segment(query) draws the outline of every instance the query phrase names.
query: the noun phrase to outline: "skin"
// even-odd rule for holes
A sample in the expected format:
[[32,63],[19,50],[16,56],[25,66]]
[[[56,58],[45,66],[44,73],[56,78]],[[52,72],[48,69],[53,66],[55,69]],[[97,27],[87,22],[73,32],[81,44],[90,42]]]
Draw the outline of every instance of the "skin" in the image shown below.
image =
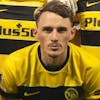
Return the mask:
[[40,16],[39,20],[37,24],[37,34],[35,34],[36,38],[39,40],[40,44],[41,54],[41,58],[43,62],[45,65],[55,67],[63,64],[66,58],[67,54],[67,43],[74,38],[75,34],[75,28],[73,27],[72,26],[69,18],[64,18],[52,12],[46,11],[47,12],[43,12]]

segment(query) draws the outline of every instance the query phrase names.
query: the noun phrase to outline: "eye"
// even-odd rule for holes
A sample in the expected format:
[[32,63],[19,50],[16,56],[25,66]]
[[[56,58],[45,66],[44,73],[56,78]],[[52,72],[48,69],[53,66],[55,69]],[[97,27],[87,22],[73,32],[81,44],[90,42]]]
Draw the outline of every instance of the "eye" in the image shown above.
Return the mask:
[[51,27],[45,27],[44,26],[43,31],[47,33],[51,33],[53,30],[53,28]]
[[58,27],[57,30],[57,32],[62,33],[66,32],[67,30],[67,28],[65,27]]

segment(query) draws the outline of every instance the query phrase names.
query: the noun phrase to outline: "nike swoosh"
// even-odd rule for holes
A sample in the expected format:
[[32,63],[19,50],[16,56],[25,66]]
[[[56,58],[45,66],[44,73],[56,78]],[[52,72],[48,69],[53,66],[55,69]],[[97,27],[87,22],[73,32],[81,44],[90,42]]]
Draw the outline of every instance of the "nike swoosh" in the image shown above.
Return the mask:
[[9,10],[7,9],[0,9],[0,12],[3,12]]
[[86,3],[86,7],[90,7],[100,3],[100,1],[96,1],[98,2],[89,3],[89,2]]
[[38,92],[30,93],[25,92],[24,95],[25,96],[30,96],[35,95],[40,93],[40,91],[36,91]]

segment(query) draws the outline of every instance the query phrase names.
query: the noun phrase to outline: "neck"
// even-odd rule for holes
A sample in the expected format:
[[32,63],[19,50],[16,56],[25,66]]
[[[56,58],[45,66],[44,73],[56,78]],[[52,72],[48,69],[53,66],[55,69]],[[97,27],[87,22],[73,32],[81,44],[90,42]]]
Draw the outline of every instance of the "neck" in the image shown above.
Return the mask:
[[52,67],[56,67],[63,66],[67,60],[68,56],[68,51],[66,50],[65,52],[60,55],[56,57],[53,57],[45,54],[46,55],[43,55],[44,53],[41,52],[41,60],[45,66]]

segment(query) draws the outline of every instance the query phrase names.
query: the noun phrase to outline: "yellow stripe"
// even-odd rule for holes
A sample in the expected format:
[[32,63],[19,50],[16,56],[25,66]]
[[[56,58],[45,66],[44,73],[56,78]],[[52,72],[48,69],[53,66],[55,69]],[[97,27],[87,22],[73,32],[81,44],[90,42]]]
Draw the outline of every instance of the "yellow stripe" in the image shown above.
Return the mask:
[[23,40],[30,40],[28,41],[32,40],[30,41],[34,40],[32,41],[36,40],[34,37],[32,31],[31,33],[32,28],[35,28],[36,27],[35,20],[34,22],[32,21],[27,21],[13,20],[6,20],[0,19],[0,38],[3,39],[8,39]]
[[81,26],[80,25],[81,29],[82,30],[89,30],[100,31],[100,11],[88,11],[90,12],[86,11],[88,12],[83,12],[78,14],[78,16]]
[[85,49],[85,51],[86,51],[100,59],[100,46],[93,46],[85,45],[81,45],[81,48]]
[[0,4],[8,5],[19,6],[35,6],[33,7],[37,6],[35,7],[40,7],[45,3],[47,2],[43,2],[36,0],[38,1],[28,1],[22,2],[10,1],[0,1]]

